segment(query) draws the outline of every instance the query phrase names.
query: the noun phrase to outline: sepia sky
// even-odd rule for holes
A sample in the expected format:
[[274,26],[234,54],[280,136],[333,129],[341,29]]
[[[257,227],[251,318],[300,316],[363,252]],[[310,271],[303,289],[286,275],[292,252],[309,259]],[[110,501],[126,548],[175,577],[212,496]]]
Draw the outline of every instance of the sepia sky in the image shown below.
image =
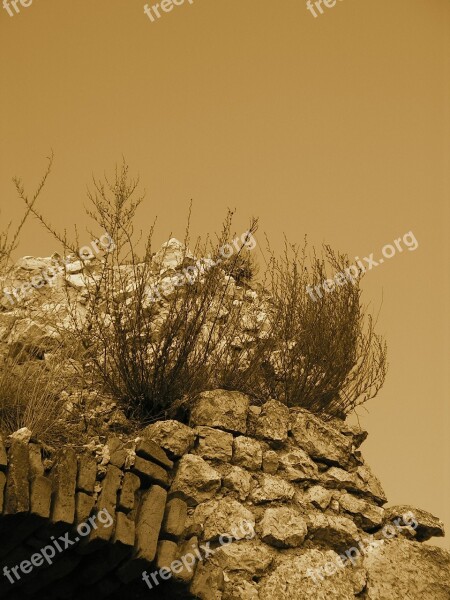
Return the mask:
[[[90,176],[110,172],[124,156],[148,193],[138,224],[145,229],[158,216],[156,242],[161,243],[170,233],[182,239],[189,201],[193,199],[193,233],[216,232],[228,207],[237,207],[235,230],[242,232],[252,214],[260,218],[259,244],[266,231],[276,249],[282,247],[284,233],[292,241],[302,242],[305,233],[312,244],[328,243],[352,257],[379,256],[382,247],[412,230],[419,245],[415,251],[403,250],[368,273],[363,283],[364,300],[379,317],[378,329],[388,339],[390,370],[380,396],[358,411],[361,424],[371,432],[362,452],[385,487],[390,503],[405,503],[425,509],[446,520],[449,538],[432,542],[450,548],[449,272],[450,9],[450,0],[343,0],[314,19],[303,0],[195,0],[178,7],[152,23],[138,0],[35,0],[12,17],[0,7],[1,85],[0,187],[1,229],[9,219],[18,219],[21,211],[10,178],[20,175],[32,193],[52,148],[55,154],[54,169],[39,206],[59,231],[78,223],[81,239],[89,243],[83,208]],[[55,242],[32,221],[26,226],[17,255],[47,255],[56,250]]]

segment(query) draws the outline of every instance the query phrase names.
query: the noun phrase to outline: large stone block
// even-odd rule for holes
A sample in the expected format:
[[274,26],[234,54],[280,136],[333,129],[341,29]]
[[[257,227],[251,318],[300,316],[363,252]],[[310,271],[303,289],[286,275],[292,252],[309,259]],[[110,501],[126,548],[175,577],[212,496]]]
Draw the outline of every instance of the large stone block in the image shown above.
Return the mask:
[[290,414],[287,406],[275,400],[270,400],[261,407],[261,413],[257,419],[256,428],[256,436],[273,443],[278,446],[287,440],[288,434]]
[[367,584],[365,596],[368,600],[381,600],[403,598],[410,600],[448,600],[450,596],[450,553],[443,549],[414,542],[398,539],[390,541],[380,541],[370,552],[365,555],[363,564],[367,572]]
[[352,517],[359,527],[367,531],[380,527],[383,522],[384,513],[384,509],[381,508],[362,499],[357,498],[351,494],[346,493],[340,496],[339,501],[341,508],[352,515]]
[[190,423],[191,427],[200,426],[216,427],[231,432],[245,434],[247,429],[247,417],[250,404],[250,400],[248,396],[239,392],[223,390],[218,389],[201,393],[197,399],[191,412]]
[[416,531],[416,541],[426,541],[433,537],[444,537],[445,534],[444,525],[442,521],[430,513],[421,509],[406,505],[398,505],[387,508],[384,512],[384,523],[393,523],[396,519],[400,526],[410,526]]
[[263,453],[261,443],[249,437],[243,436],[239,436],[234,439],[233,446],[233,454],[232,463],[238,466],[251,470],[260,470],[262,465]]
[[293,485],[278,476],[274,476],[267,474],[263,474],[258,477],[258,483],[252,490],[250,498],[255,504],[262,504],[268,502],[280,501],[283,502],[290,501],[294,497],[295,491]]
[[293,508],[287,507],[275,507],[267,509],[260,524],[260,529],[261,539],[266,543],[272,546],[280,548],[294,548],[302,545],[307,533],[307,525],[300,513]]
[[180,460],[176,474],[170,490],[171,494],[175,494],[185,500],[190,506],[194,506],[199,503],[213,498],[221,485],[221,477],[219,473],[200,457],[192,454],[187,454]]
[[175,458],[179,458],[188,452],[193,448],[195,439],[195,433],[193,429],[175,420],[169,420],[165,421],[159,421],[146,427],[143,431],[142,435],[145,439],[149,439],[157,444]]
[[168,470],[172,469],[174,465],[172,461],[167,457],[167,455],[157,443],[149,439],[142,438],[137,443],[135,452],[137,456],[151,461],[161,466]]
[[292,447],[278,454],[282,471],[282,475],[292,482],[311,481],[315,482],[319,480],[319,474],[317,465],[309,456],[305,451],[297,447]]
[[213,500],[198,506],[195,511],[193,519],[195,523],[203,525],[202,540],[211,542],[220,540],[220,536],[231,537],[237,540],[246,538],[250,539],[254,536],[255,518],[252,512],[240,503],[230,497],[226,497],[219,500]]
[[291,429],[294,438],[297,444],[313,458],[327,463],[346,467],[352,461],[352,440],[348,437],[342,434],[318,417],[303,409],[298,408],[291,411],[292,422]]
[[148,485],[155,483],[167,488],[169,485],[169,477],[166,470],[160,466],[145,459],[137,456],[131,471],[137,475],[138,475],[144,485]]
[[[333,564],[339,559],[338,555],[332,551],[321,551],[314,549],[308,549],[299,556],[295,555],[286,556],[267,577],[262,580],[259,590],[259,600],[266,600],[320,600],[354,600],[355,596],[352,582],[345,571],[336,569],[333,576],[328,577],[321,574],[324,565]],[[383,600],[393,598],[393,596],[386,596]]]
[[222,461],[226,462],[230,462],[233,452],[233,438],[232,434],[213,428],[203,426],[195,428],[198,435],[198,444],[194,452],[205,459]]
[[119,577],[125,584],[140,576],[145,569],[154,561],[156,555],[158,540],[163,518],[167,497],[167,492],[160,486],[155,485],[143,493],[137,515],[134,552],[132,558],[120,567],[118,574]]

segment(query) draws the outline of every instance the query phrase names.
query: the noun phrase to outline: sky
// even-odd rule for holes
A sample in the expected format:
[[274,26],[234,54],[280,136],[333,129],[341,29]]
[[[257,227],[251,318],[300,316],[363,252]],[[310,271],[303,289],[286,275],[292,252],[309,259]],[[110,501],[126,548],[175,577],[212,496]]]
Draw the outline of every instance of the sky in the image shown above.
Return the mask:
[[[235,229],[240,234],[252,216],[259,216],[259,248],[266,232],[276,250],[282,247],[284,236],[300,244],[306,234],[312,245],[326,244],[353,257],[380,257],[382,248],[411,232],[418,244],[415,250],[404,248],[367,273],[362,285],[364,302],[379,315],[378,330],[388,342],[390,371],[380,395],[358,411],[360,422],[371,433],[362,448],[365,458],[382,481],[390,502],[421,507],[444,519],[450,533],[449,286],[449,148],[450,8],[449,0],[343,0],[314,17],[303,0],[188,1],[152,21],[144,12],[144,2],[136,0],[78,0],[70,3],[53,0],[34,0],[12,16],[0,6],[1,83],[0,110],[0,227],[19,218],[23,208],[16,196],[11,178],[20,175],[29,194],[34,190],[51,149],[55,155],[53,171],[38,206],[59,231],[78,225],[81,239],[89,243],[84,205],[92,174],[100,177],[125,158],[147,192],[138,225],[146,230],[158,215],[155,243],[161,243],[171,234],[182,239],[190,200],[193,204],[192,232],[204,235],[218,230],[228,207],[236,208]],[[54,240],[32,219],[23,232],[17,255],[47,256],[57,249]],[[450,537],[432,542],[450,548]]]

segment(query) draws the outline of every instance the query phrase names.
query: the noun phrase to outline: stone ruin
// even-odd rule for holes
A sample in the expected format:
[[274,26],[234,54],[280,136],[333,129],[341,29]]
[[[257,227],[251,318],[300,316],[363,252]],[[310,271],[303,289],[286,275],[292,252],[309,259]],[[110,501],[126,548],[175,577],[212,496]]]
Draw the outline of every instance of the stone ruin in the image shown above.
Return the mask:
[[[432,536],[444,536],[443,524],[428,512],[407,506],[384,507],[387,501],[383,489],[357,450],[368,434],[338,419],[327,423],[302,408],[289,409],[274,399],[261,406],[252,405],[249,397],[239,392],[216,390],[200,394],[191,412],[189,426],[176,421],[159,421],[144,428],[133,441],[111,435],[104,446],[93,445],[80,455],[68,447],[51,457],[45,448],[21,431],[0,442],[0,597],[5,599],[56,600],[122,599],[281,600],[325,599],[354,600],[448,600],[450,596],[450,553],[426,543]],[[31,557],[56,540],[62,540],[52,562],[30,567]],[[107,524],[87,531],[81,526],[106,509],[111,518]],[[15,578],[11,568],[23,564],[17,571],[21,580]],[[14,583],[3,573],[6,566]]]

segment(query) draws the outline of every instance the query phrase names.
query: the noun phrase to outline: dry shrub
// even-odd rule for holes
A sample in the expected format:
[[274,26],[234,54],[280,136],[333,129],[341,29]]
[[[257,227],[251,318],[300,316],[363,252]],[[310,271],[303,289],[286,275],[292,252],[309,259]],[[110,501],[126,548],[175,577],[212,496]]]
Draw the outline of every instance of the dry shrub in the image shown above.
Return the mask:
[[38,440],[53,445],[59,442],[63,442],[70,438],[70,425],[67,414],[64,408],[65,400],[61,392],[71,387],[78,375],[69,356],[66,351],[56,350],[50,361],[36,360],[29,360],[29,356],[16,355],[7,357],[0,367],[0,428],[7,435],[23,427],[27,427]]
[[[130,416],[144,421],[165,418],[185,418],[191,402],[200,391],[217,387],[245,391],[261,401],[273,397],[291,406],[301,406],[324,416],[343,416],[360,404],[375,396],[383,384],[386,372],[386,346],[374,330],[374,322],[362,305],[359,283],[343,285],[312,302],[305,287],[321,283],[328,277],[327,270],[342,271],[348,264],[348,258],[325,245],[324,255],[307,258],[306,249],[287,244],[281,258],[271,253],[261,284],[256,286],[261,304],[245,302],[256,268],[247,242],[234,255],[218,264],[220,249],[232,240],[232,213],[228,214],[218,235],[193,244],[192,252],[195,257],[204,257],[203,269],[187,283],[176,285],[166,297],[155,297],[151,287],[155,277],[155,258],[152,251],[153,226],[145,237],[133,230],[137,211],[142,201],[137,192],[138,180],[130,178],[127,164],[123,163],[112,180],[94,181],[93,191],[89,193],[91,208],[88,212],[100,230],[111,235],[111,246],[97,265],[91,266],[84,319],[79,320],[77,303],[68,294],[67,298],[72,317],[72,329],[63,333],[68,346],[80,345],[94,371],[109,393],[119,400]],[[63,245],[64,250],[76,253],[78,245],[69,243],[49,226],[44,218],[27,201],[22,188],[17,190],[27,206]],[[192,267],[193,257],[186,251],[190,242],[188,218],[181,263],[184,268]],[[250,224],[246,241],[254,240],[257,223],[254,219]],[[243,327],[243,319],[257,322],[257,327]]]

